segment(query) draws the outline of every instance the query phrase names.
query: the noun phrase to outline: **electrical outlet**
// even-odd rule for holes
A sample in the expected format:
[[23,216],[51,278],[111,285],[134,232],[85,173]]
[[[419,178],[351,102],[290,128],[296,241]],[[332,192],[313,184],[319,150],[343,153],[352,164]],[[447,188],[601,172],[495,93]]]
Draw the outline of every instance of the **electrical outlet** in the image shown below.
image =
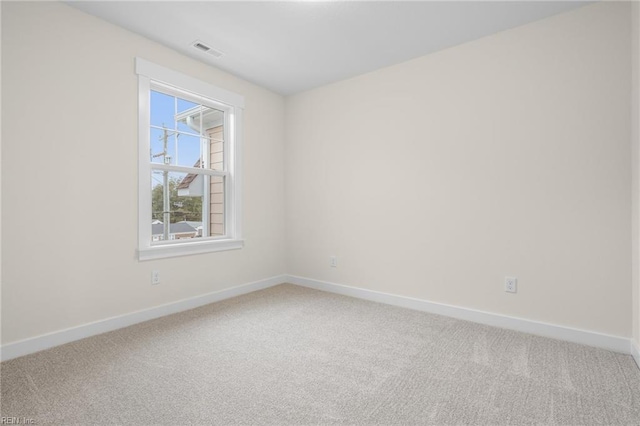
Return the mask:
[[517,291],[517,278],[513,277],[505,277],[504,286],[505,284],[505,292],[516,293]]
[[156,285],[160,283],[160,272],[157,270],[153,270],[152,273],[152,285]]
[[337,259],[337,257],[335,256],[330,256],[329,261],[329,263],[330,267],[334,267],[334,268],[338,266]]

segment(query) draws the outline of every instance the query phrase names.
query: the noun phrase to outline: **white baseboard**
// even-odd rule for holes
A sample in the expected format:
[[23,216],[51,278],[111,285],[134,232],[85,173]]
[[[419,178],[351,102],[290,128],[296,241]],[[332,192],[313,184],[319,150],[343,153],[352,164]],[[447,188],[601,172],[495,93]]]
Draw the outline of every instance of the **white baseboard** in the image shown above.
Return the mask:
[[631,341],[631,354],[635,361],[639,369],[640,369],[640,346],[637,342]]
[[281,275],[262,280],[155,307],[70,328],[3,345],[0,349],[0,360],[4,361],[103,333],[175,313],[191,309],[212,303],[274,286],[285,282],[306,287],[386,304],[442,315],[479,323],[572,342],[606,349],[632,355],[640,368],[640,348],[630,339],[523,319],[396,295],[290,275]]
[[609,335],[513,317],[418,299],[322,281],[296,276],[288,275],[287,282],[298,285],[320,290],[372,301],[447,316],[478,323],[576,343],[602,348],[620,353],[629,354],[631,350],[631,342],[629,338]]
[[3,345],[0,349],[0,360],[3,361],[40,351],[67,343],[157,318],[179,312],[184,311],[226,299],[274,286],[286,282],[287,275],[281,275],[246,284],[167,304],[78,326]]

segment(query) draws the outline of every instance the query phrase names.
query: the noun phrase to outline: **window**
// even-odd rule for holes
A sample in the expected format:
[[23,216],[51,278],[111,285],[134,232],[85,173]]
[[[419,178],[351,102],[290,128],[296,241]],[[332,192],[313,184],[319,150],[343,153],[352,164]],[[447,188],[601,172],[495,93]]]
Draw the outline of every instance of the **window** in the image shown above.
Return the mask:
[[244,97],[144,60],[137,57],[136,63],[139,85],[139,258],[143,260],[241,248],[243,244],[241,237],[240,153]]

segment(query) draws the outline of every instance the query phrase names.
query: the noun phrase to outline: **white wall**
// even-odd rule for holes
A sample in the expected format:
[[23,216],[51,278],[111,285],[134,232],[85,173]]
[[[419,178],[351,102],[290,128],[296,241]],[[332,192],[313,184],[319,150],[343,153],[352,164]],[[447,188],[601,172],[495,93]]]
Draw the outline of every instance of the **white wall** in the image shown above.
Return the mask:
[[[291,274],[625,337],[631,336],[631,244],[630,81],[630,4],[603,2],[289,98],[286,105],[286,195],[288,270]],[[506,294],[502,288],[505,274],[519,277],[519,294]],[[328,255],[338,255],[339,268],[329,268]]]
[[[2,126],[2,219],[3,223],[2,248],[2,340],[3,344],[285,273],[284,233],[283,138],[284,98],[60,3],[24,3],[2,2]],[[246,96],[244,162],[244,225],[246,245],[242,250],[139,263],[136,259],[137,231],[137,84],[133,62],[136,55]],[[151,287],[151,269],[160,269],[162,284]]]
[[632,160],[632,169],[633,173],[632,188],[632,196],[633,210],[632,223],[633,229],[632,236],[633,240],[632,251],[632,256],[633,274],[632,278],[633,294],[632,300],[633,306],[633,336],[637,346],[640,347],[640,3],[634,1],[632,12],[633,27],[632,32],[632,78],[633,82],[632,95],[632,107],[631,111],[632,123],[632,147],[633,151]]
[[[2,329],[1,325],[2,311],[2,242],[2,203],[1,190],[0,193],[0,344],[2,341]],[[2,148],[2,107],[0,101],[0,188],[2,188],[2,160],[1,156]],[[2,64],[1,45],[1,41],[0,43],[0,99],[2,99]],[[2,8],[0,4],[0,37],[2,33]]]

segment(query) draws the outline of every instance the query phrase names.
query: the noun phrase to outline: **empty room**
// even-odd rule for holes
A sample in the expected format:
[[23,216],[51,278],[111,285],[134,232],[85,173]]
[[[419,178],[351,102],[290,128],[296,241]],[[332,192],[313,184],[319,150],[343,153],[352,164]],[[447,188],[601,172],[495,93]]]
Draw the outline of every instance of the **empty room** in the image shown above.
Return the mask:
[[41,425],[640,425],[640,2],[332,1],[241,2],[141,1],[1,1],[0,424]]

